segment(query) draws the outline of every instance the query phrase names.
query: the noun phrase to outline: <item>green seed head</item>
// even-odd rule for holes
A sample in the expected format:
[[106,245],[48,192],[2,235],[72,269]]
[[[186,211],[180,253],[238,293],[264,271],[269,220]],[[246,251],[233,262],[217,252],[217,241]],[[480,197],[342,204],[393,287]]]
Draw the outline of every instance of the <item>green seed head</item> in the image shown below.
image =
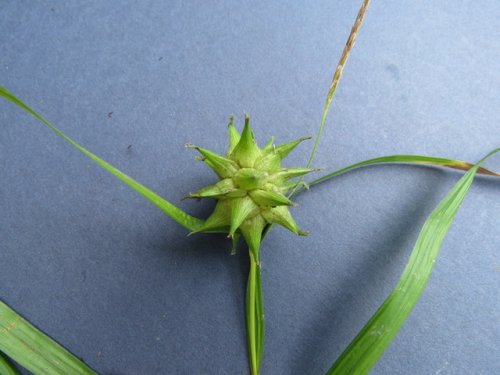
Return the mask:
[[307,138],[303,138],[283,145],[275,146],[272,138],[261,150],[256,143],[250,125],[249,117],[245,115],[245,123],[241,135],[234,126],[232,116],[228,124],[229,136],[229,149],[224,157],[211,151],[192,145],[187,146],[197,149],[201,155],[201,159],[219,176],[220,181],[212,185],[207,186],[188,196],[188,198],[212,198],[218,200],[214,212],[208,217],[203,226],[194,232],[223,232],[232,237],[242,234],[251,249],[255,251],[259,247],[263,230],[267,224],[278,224],[283,226],[298,235],[306,235],[299,228],[291,216],[288,207],[295,205],[287,198],[286,193],[295,188],[299,182],[295,179],[314,170],[306,168],[281,168],[281,161],[300,143]]

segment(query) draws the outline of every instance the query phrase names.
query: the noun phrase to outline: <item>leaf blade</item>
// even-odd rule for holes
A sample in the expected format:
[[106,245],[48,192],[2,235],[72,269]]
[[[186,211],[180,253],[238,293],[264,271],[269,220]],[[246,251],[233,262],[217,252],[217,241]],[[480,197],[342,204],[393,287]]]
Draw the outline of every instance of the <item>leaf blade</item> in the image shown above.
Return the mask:
[[[459,160],[418,155],[403,154],[399,155],[393,155],[374,158],[359,162],[325,175],[307,183],[308,186],[312,186],[355,169],[374,165],[385,164],[414,164],[432,166],[438,166],[461,170],[468,170],[474,165],[468,162]],[[496,176],[500,176],[500,173],[481,167],[480,166],[477,173],[487,175]],[[304,187],[300,187],[295,191],[294,195],[304,190]]]
[[15,368],[14,364],[5,356],[0,351],[0,374],[5,375],[21,375],[19,371]]
[[68,374],[95,375],[96,373],[81,361],[60,345],[39,330],[0,300],[0,350],[28,370],[36,374],[58,374],[63,375]]
[[441,245],[467,193],[482,162],[487,158],[500,151],[500,148],[492,151],[468,171],[458,182],[428,217],[419,235],[409,260],[396,287],[328,371],[326,375],[368,374],[390,344],[418,301],[426,286],[440,250]]
[[67,136],[48,121],[11,93],[5,87],[0,87],[0,96],[6,99],[29,113],[40,121],[60,137],[67,141],[73,146],[120,180],[125,184],[153,203],[174,220],[188,229],[193,230],[200,228],[204,221],[194,217],[186,213],[151,190],[144,186],[88,150]]

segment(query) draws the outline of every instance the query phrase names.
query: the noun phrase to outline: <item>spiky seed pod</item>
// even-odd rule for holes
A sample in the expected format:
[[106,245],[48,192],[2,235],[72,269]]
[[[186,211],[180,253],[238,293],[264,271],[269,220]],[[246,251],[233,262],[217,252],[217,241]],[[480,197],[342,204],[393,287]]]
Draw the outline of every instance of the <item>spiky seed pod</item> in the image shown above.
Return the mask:
[[288,206],[295,205],[285,194],[295,188],[298,183],[294,178],[300,177],[314,170],[306,168],[282,168],[281,162],[297,145],[308,138],[303,138],[275,147],[273,137],[261,150],[256,143],[250,125],[249,117],[245,115],[245,122],[241,135],[234,125],[232,116],[228,124],[229,138],[229,149],[224,157],[211,151],[192,145],[186,146],[197,149],[202,155],[200,159],[212,169],[220,179],[217,183],[205,187],[194,193],[189,194],[186,198],[212,198],[218,200],[214,211],[196,232],[223,232],[233,239],[233,243],[242,234],[251,250],[258,251],[260,244],[263,230],[267,224],[279,224],[298,235],[308,234],[300,230],[289,212]]

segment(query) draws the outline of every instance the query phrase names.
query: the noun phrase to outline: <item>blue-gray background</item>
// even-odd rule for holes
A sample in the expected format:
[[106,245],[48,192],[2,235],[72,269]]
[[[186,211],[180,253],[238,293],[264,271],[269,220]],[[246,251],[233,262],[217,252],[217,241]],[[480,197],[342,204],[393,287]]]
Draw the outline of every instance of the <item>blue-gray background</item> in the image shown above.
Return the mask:
[[[222,152],[226,146],[226,122],[232,112],[241,124],[244,111],[251,115],[256,135],[261,143],[273,134],[280,143],[316,133],[327,88],[359,6],[359,1],[272,2],[58,1],[3,1],[0,12],[0,82],[84,146],[194,215],[207,216],[211,204],[178,200],[187,193],[214,181],[214,175],[182,145],[189,142]],[[34,120],[7,102],[0,102],[0,298],[103,374],[247,374],[244,308],[247,256],[244,247],[237,256],[229,256],[229,242],[222,236],[187,236],[185,230]],[[367,158],[398,153],[414,153],[476,161],[500,143],[500,119],[498,89],[500,82],[500,3],[492,0],[422,2],[376,1],[372,4],[334,101],[315,164],[329,171]],[[267,337],[262,374],[323,374],[395,285],[425,218],[460,176],[458,172],[411,166],[381,166],[349,173],[298,197],[293,213],[299,225],[311,235],[301,239],[278,227],[263,243],[263,283],[266,307]],[[373,370],[373,374],[500,374],[500,267],[499,250],[500,186],[494,178],[480,177],[473,186],[449,233],[425,294],[387,352]],[[289,157],[288,166],[304,166],[312,143],[307,143]],[[490,168],[500,169],[499,156],[487,161]]]

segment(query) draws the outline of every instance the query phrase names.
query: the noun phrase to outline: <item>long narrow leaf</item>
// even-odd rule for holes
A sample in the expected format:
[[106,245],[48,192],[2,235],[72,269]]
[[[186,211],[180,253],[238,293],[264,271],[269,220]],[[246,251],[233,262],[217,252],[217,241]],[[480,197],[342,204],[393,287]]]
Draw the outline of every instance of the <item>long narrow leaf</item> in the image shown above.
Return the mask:
[[20,375],[20,373],[11,362],[11,361],[0,352],[0,374],[3,375]]
[[195,230],[203,224],[203,220],[194,217],[186,213],[163,198],[151,190],[136,181],[130,177],[92,153],[67,136],[24,103],[3,87],[0,87],[0,95],[32,115],[43,123],[59,136],[68,142],[80,151],[86,155],[106,170],[127,185],[149,200],[177,222],[190,230]]
[[481,164],[484,160],[500,150],[500,148],[491,152],[474,166],[464,175],[430,215],[424,224],[401,278],[393,291],[329,370],[326,375],[348,375],[355,374],[360,375],[367,374],[373,367],[389,345],[418,301],[427,283],[431,273],[442,243],[459,208],[466,195]]
[[[390,156],[380,157],[366,160],[349,166],[316,179],[306,184],[308,186],[312,186],[330,179],[339,175],[355,169],[372,165],[394,163],[401,164],[399,163],[447,167],[450,168],[467,171],[475,165],[464,161],[450,159],[416,155],[392,155]],[[500,173],[499,173],[481,167],[476,171],[480,174],[496,176],[500,176]],[[305,189],[303,186],[297,189],[294,195]]]
[[0,351],[4,353],[13,359],[22,366],[35,374],[68,375],[88,375],[96,373],[65,349],[50,338],[41,332],[4,303],[0,301]]

